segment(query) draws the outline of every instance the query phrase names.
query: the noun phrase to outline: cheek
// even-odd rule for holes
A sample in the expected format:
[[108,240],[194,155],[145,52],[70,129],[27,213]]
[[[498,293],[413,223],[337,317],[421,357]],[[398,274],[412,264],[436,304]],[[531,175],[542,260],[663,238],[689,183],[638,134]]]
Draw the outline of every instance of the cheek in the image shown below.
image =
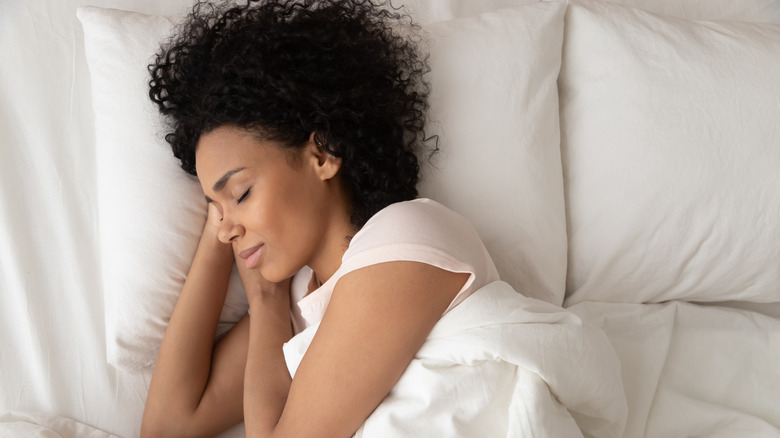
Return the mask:
[[[251,208],[246,210],[248,214],[245,218],[247,225],[260,233],[274,233],[277,240],[281,238],[290,249],[297,248],[296,252],[306,252],[312,241],[316,241],[321,230],[325,212],[323,208],[327,200],[322,188],[323,184],[305,172],[293,171],[288,171],[275,174],[265,182],[264,186],[269,188],[257,192]],[[273,238],[267,234],[266,238]]]
[[271,213],[273,217],[267,219],[273,221],[276,228],[283,235],[287,245],[297,253],[296,258],[309,256],[323,236],[324,213],[321,208],[322,199],[310,190],[300,187],[299,190],[290,191],[285,197],[279,198],[276,211]]
[[284,209],[287,214],[298,216],[305,216],[309,214],[309,210],[320,202],[323,196],[319,182],[313,179],[312,175],[306,172],[300,171],[295,172],[287,172],[282,177],[277,180],[275,201],[280,209]]

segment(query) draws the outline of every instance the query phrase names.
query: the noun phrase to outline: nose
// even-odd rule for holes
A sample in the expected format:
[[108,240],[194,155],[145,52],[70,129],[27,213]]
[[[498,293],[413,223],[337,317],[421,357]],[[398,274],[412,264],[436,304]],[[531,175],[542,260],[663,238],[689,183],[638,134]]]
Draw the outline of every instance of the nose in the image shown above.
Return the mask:
[[244,229],[241,225],[233,221],[228,215],[224,215],[219,228],[218,233],[218,237],[220,241],[226,244],[233,242],[243,235]]

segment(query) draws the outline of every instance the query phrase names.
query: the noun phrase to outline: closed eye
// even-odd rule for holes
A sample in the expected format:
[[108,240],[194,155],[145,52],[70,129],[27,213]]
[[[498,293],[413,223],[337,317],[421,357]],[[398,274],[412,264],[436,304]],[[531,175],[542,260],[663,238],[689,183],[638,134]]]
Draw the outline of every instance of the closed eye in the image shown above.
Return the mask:
[[237,200],[237,204],[239,204],[245,200],[249,195],[251,190],[251,188],[250,188]]

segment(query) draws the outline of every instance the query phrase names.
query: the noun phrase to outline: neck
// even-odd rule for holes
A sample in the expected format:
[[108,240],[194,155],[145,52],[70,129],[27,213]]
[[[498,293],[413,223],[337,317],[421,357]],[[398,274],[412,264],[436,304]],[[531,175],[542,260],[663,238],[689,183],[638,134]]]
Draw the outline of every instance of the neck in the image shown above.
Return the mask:
[[317,280],[321,283],[326,282],[338,269],[341,265],[343,256],[349,245],[351,238],[355,235],[356,231],[351,222],[347,201],[342,199],[339,203],[329,210],[328,217],[322,219],[327,221],[327,230],[320,245],[319,249],[313,259],[309,262],[308,266],[313,270]]

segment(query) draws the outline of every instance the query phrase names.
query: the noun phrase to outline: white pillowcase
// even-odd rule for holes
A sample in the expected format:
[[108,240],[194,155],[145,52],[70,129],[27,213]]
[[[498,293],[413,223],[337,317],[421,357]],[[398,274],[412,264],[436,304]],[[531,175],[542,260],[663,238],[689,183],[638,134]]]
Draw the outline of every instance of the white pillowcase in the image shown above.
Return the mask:
[[566,233],[559,138],[557,78],[559,72],[565,4],[557,2],[538,2],[485,14],[477,17],[436,23],[425,27],[431,37],[431,134],[438,134],[441,150],[432,160],[433,166],[426,164],[420,193],[439,201],[467,217],[478,230],[498,269],[501,278],[523,294],[560,305],[563,300],[566,270]]
[[[152,366],[164,332],[191,264],[206,217],[206,202],[197,179],[183,172],[162,135],[165,131],[157,111],[148,97],[148,75],[146,67],[162,41],[170,32],[172,24],[165,18],[115,10],[84,7],[77,11],[84,29],[86,54],[90,71],[96,128],[98,215],[101,246],[108,362],[117,368],[133,370]],[[225,331],[246,313],[247,303],[238,275],[234,269],[225,305],[220,318],[220,333]]]
[[609,0],[609,2],[640,8],[657,14],[666,15],[694,20],[729,20],[780,24],[780,3],[776,0],[640,0]]
[[[441,200],[473,220],[506,280],[525,294],[561,304],[565,279],[566,245],[559,147],[556,79],[559,70],[564,4],[557,2],[534,3],[477,18],[437,23],[428,28],[431,35],[434,90],[431,120],[440,122],[433,132],[441,135],[441,152],[434,160],[439,169],[427,168],[422,194]],[[157,111],[147,96],[147,65],[173,25],[165,18],[118,10],[84,7],[77,12],[83,26],[95,108],[99,214],[105,299],[108,360],[115,367],[132,370],[151,366],[192,260],[205,219],[206,204],[197,180],[183,172],[162,137],[165,131]],[[246,312],[246,301],[235,271],[222,315],[220,330],[225,331]],[[452,112],[448,107],[456,103],[463,106]],[[455,69],[439,74],[442,68]]]
[[569,225],[569,267],[567,283],[567,305],[582,301],[657,302],[669,300],[710,301],[741,300],[759,302],[780,301],[780,149],[780,26],[732,22],[697,22],[655,15],[641,10],[596,1],[576,1],[569,5],[560,81],[562,144]]
[[460,18],[467,18],[500,9],[509,8],[526,4],[537,3],[544,0],[481,0],[477,1],[469,0],[406,0],[402,1],[392,0],[393,5],[403,4],[405,9],[410,12],[417,22],[424,25],[436,22],[440,22]]

